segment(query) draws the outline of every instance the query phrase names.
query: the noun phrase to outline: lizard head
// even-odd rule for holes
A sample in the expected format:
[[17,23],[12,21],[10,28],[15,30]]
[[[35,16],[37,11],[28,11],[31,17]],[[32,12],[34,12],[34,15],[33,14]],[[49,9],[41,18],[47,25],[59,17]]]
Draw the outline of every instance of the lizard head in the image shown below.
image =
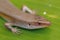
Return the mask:
[[50,24],[50,22],[44,18],[39,16],[36,16],[35,21],[36,19],[36,21],[29,23],[29,29],[36,29],[48,27]]

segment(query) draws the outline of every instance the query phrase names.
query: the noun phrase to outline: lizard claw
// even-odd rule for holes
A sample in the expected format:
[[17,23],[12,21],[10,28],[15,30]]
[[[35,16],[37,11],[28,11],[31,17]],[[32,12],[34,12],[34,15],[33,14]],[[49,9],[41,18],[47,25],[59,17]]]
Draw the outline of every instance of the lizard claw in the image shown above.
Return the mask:
[[20,34],[20,29],[16,28],[12,28],[12,32],[18,34]]

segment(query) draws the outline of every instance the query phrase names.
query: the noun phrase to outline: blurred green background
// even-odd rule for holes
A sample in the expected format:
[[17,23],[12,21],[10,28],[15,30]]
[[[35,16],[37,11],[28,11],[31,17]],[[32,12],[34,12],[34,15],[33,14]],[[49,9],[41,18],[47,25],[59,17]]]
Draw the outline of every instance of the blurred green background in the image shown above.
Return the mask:
[[[51,22],[51,25],[47,28],[40,29],[36,30],[29,30],[31,31],[27,30],[21,29],[22,34],[16,35],[18,34],[13,34],[12,32],[5,28],[4,24],[5,22],[5,20],[0,17],[0,40],[60,40],[60,0],[10,0],[17,8],[21,9],[22,4],[23,5],[26,5],[33,10],[35,10],[38,16],[39,15],[44,17]],[[47,13],[45,16],[43,13],[45,10]]]

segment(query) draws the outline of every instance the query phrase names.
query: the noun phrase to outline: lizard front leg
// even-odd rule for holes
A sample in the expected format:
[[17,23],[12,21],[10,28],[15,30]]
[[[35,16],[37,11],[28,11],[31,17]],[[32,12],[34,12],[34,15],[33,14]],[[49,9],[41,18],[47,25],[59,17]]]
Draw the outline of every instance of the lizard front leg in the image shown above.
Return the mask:
[[22,6],[22,10],[23,12],[27,12],[27,13],[35,15],[37,13],[33,10],[32,10],[25,5]]
[[15,27],[16,28],[12,27],[13,23],[5,23],[5,26],[14,33],[15,33],[19,34],[20,32],[20,30]]

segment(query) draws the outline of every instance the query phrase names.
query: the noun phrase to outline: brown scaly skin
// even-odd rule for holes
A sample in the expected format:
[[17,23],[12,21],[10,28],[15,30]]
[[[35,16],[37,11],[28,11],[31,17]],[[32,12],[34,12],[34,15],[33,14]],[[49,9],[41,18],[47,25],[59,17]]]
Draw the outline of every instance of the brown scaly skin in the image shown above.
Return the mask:
[[18,33],[19,32],[18,29],[12,27],[12,25],[14,25],[22,28],[29,29],[36,29],[48,27],[50,24],[51,23],[44,18],[43,17],[30,14],[25,13],[21,11],[12,4],[7,0],[0,0],[0,16],[1,16],[9,22],[5,23],[5,26],[10,29],[13,33]]

